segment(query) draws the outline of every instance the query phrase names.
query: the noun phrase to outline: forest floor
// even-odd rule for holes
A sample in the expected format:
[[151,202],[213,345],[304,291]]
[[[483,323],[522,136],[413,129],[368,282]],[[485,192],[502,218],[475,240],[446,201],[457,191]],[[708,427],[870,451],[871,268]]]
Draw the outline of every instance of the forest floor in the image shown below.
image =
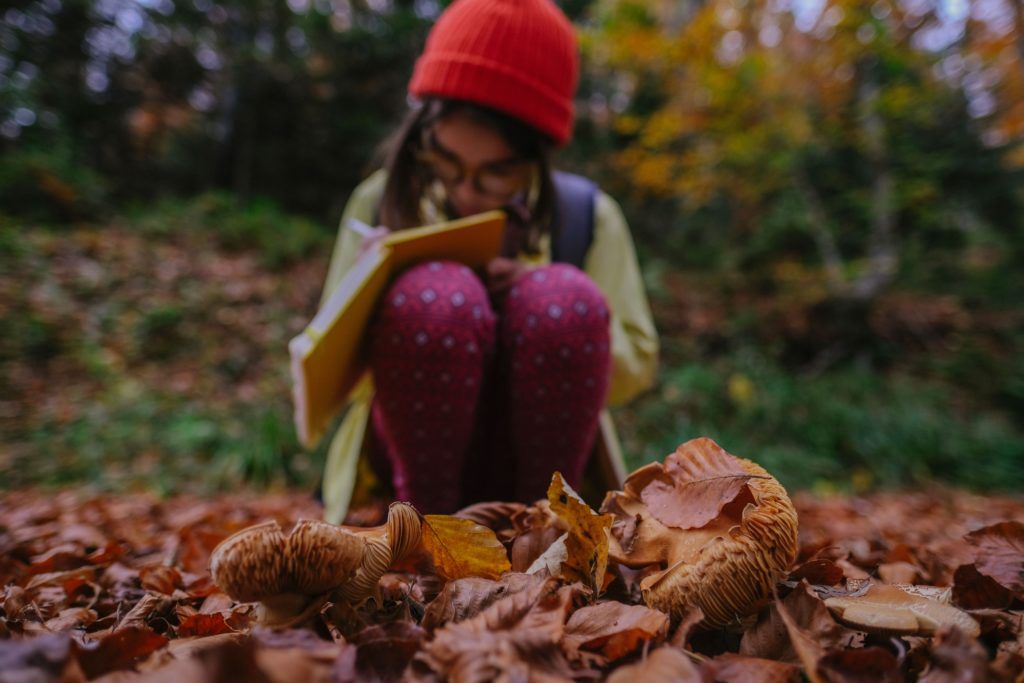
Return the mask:
[[[354,610],[327,603],[303,620],[275,630],[258,624],[252,604],[229,599],[211,580],[208,561],[215,545],[234,532],[265,520],[276,520],[287,530],[296,519],[319,517],[319,507],[308,495],[243,493],[208,498],[182,495],[164,498],[149,494],[93,495],[70,489],[58,492],[30,490],[0,494],[0,574],[3,586],[0,623],[0,680],[204,681],[251,680],[273,681],[476,680],[486,672],[525,673],[548,680],[798,681],[802,672],[812,681],[895,680],[960,681],[1019,681],[1024,667],[1024,499],[971,494],[953,489],[846,497],[793,496],[799,516],[799,551],[789,573],[754,619],[730,629],[701,629],[692,619],[674,620],[645,607],[630,573],[610,566],[611,581],[597,601],[580,584],[515,567],[499,579],[458,579],[444,584],[428,567],[384,574],[380,598]],[[920,616],[918,629],[877,633],[841,621],[824,604],[825,597],[863,592],[865,578],[872,584],[934,586],[929,598],[972,616],[973,632]],[[508,506],[494,506],[487,512],[467,515],[488,521],[510,549],[523,531],[508,531]],[[353,521],[378,522],[384,506],[355,511]]]

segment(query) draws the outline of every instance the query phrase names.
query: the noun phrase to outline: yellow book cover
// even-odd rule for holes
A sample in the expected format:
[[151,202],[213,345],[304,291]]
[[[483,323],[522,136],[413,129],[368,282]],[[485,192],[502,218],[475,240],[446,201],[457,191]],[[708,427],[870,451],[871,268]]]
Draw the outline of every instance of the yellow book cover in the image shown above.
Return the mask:
[[353,388],[366,371],[365,331],[381,296],[394,277],[410,266],[430,260],[449,260],[461,262],[472,268],[480,268],[500,253],[506,219],[503,211],[492,211],[462,219],[395,232],[387,236],[375,247],[364,252],[339,283],[331,295],[302,333],[289,342],[295,410],[295,424],[300,442],[309,449],[316,444],[331,421],[344,407]]

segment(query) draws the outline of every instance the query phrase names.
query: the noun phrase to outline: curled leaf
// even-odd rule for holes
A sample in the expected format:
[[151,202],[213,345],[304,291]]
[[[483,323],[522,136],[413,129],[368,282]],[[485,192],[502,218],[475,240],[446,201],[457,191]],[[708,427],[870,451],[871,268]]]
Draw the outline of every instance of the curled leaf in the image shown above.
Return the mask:
[[609,552],[607,535],[613,520],[613,515],[600,515],[594,512],[568,484],[559,472],[555,472],[547,494],[552,511],[566,528],[567,534],[565,539],[566,557],[562,564],[562,577],[572,581],[579,580],[591,588],[596,596],[603,587]]

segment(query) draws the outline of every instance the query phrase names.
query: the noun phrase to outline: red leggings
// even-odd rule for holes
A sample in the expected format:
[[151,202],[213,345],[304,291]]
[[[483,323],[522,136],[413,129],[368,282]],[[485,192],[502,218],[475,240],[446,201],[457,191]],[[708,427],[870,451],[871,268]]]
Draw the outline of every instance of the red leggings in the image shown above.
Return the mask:
[[596,434],[598,417],[606,396],[610,373],[609,311],[604,296],[587,276],[571,265],[554,264],[531,271],[515,282],[496,314],[483,284],[469,268],[452,262],[430,262],[404,272],[386,294],[372,327],[370,363],[376,387],[371,419],[375,459],[380,469],[389,470],[398,499],[410,501],[423,513],[449,513],[470,502],[493,499],[531,502],[544,496],[554,470],[560,471],[572,485],[578,486]]

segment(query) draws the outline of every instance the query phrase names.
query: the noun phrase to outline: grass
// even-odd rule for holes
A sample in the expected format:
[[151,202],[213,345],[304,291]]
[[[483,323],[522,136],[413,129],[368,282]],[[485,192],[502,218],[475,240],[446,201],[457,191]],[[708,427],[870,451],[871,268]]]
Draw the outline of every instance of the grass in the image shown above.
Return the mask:
[[688,438],[708,435],[732,453],[757,461],[792,489],[864,491],[870,488],[916,486],[939,480],[974,489],[1024,491],[1024,432],[998,409],[963,411],[956,387],[896,371],[883,375],[866,368],[844,367],[814,376],[795,376],[756,352],[747,351],[703,362],[685,362],[665,369],[658,390],[619,413],[626,449],[635,465],[663,457]]

